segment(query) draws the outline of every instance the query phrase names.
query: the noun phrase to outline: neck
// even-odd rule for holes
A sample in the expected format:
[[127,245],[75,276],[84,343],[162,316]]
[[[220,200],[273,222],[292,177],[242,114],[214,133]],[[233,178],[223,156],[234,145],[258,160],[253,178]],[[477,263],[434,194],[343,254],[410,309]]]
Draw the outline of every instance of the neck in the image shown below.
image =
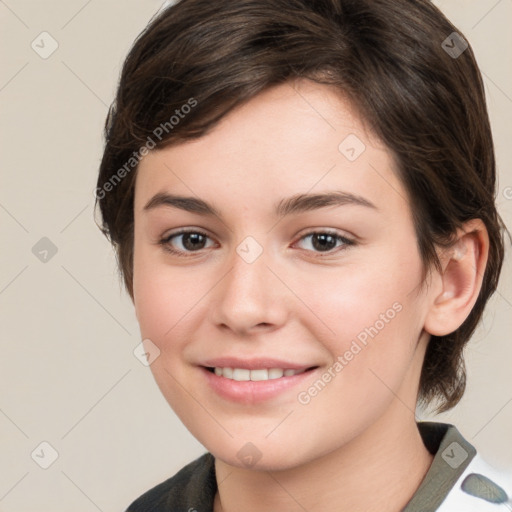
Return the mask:
[[401,510],[411,498],[423,479],[432,462],[433,458],[423,445],[413,414],[397,400],[383,417],[351,442],[324,456],[295,467],[279,471],[260,471],[237,468],[215,459],[215,468],[219,487],[215,500],[214,512],[235,512],[243,508],[244,512],[258,512],[272,510],[287,512],[317,511],[335,509],[340,512],[376,510],[383,512],[395,512]]

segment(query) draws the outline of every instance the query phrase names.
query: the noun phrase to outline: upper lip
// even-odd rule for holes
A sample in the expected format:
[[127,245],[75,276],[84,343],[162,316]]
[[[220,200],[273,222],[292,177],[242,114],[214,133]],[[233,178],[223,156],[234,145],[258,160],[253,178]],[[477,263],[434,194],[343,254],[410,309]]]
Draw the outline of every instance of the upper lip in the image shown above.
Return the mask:
[[233,357],[222,357],[220,358],[210,359],[201,363],[201,366],[212,368],[218,367],[223,368],[230,367],[228,368],[253,369],[268,369],[275,368],[300,370],[307,369],[317,366],[310,364],[303,364],[271,358],[263,357],[247,359],[241,359]]

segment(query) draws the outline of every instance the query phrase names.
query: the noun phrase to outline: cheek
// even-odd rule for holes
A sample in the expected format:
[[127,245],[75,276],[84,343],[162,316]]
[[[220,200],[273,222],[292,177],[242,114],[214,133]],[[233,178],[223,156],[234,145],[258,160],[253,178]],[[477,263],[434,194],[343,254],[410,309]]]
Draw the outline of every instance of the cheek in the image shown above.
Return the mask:
[[208,293],[215,281],[209,283],[208,276],[198,277],[198,271],[190,267],[172,267],[162,263],[161,258],[149,253],[145,259],[141,250],[140,258],[134,257],[134,303],[142,339],[148,339],[159,348],[159,356],[151,365],[151,370],[164,395],[174,408],[181,393],[180,387],[170,374],[183,383],[188,377],[187,351],[190,344],[200,331],[208,316]]
[[422,325],[423,306],[417,290],[421,277],[421,262],[417,253],[401,254],[391,251],[378,251],[379,257],[373,261],[346,267],[335,276],[326,273],[324,277],[317,275],[308,282],[303,282],[302,291],[313,314],[308,328],[316,333],[319,340],[335,361],[338,356],[343,357],[345,379],[357,381],[359,390],[364,394],[364,382],[376,381],[369,369],[386,379],[396,382],[407,368],[413,355]]
[[180,323],[190,308],[189,304],[192,299],[187,300],[187,294],[194,295],[191,274],[178,271],[172,273],[162,265],[157,252],[147,250],[143,247],[138,248],[136,243],[134,255],[134,304],[142,338],[148,338],[163,351],[164,345],[164,340],[174,337],[180,327]]
[[338,272],[326,273],[322,275],[317,273],[301,281],[301,291],[297,292],[304,297],[304,301],[318,320],[324,323],[334,338],[343,337],[352,337],[377,323],[378,330],[393,323],[398,309],[409,309],[417,306],[416,293],[416,286],[421,276],[419,263],[413,258],[396,259],[383,257],[378,261],[344,267]]
[[[334,285],[326,280],[322,289],[324,293],[316,295],[312,310],[318,313],[322,321],[312,320],[309,329],[315,324],[316,339],[327,349],[332,362],[324,372],[299,390],[297,398],[301,420],[307,422],[310,417],[315,417],[319,429],[325,432],[326,439],[339,439],[342,431],[347,440],[373,422],[386,410],[397,394],[407,403],[407,397],[402,395],[401,389],[410,369],[414,355],[421,318],[421,307],[414,293],[410,293],[412,279],[398,279],[397,275],[369,271],[364,275],[347,274],[344,280],[345,286]],[[323,323],[329,326],[330,330],[317,327]]]
[[164,287],[154,274],[151,267],[144,262],[134,260],[134,303],[141,332],[142,338],[150,338],[155,344],[170,327],[170,318],[163,314],[165,299]]
[[163,395],[171,406],[182,418],[187,414],[188,408],[187,394],[183,392],[179,382],[186,382],[186,377],[181,356],[191,328],[189,314],[198,300],[198,290],[190,284],[191,278],[182,272],[171,272],[163,266],[155,261],[141,257],[134,257],[134,303],[142,339],[149,339],[160,351],[158,356],[151,364],[150,369]]

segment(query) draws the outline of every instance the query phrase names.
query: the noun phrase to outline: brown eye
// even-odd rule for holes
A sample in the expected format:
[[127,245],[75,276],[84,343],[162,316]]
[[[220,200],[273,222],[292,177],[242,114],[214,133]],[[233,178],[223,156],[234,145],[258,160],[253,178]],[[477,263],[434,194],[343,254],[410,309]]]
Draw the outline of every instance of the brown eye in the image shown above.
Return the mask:
[[316,231],[307,234],[300,239],[303,240],[310,239],[310,242],[306,245],[310,246],[305,248],[308,250],[313,250],[314,252],[327,253],[335,250],[336,249],[342,249],[347,246],[354,245],[353,241],[341,235],[327,231]]
[[[171,234],[162,239],[160,243],[166,251],[176,254],[188,255],[187,253],[199,252],[205,248],[205,243],[209,238],[206,234],[199,231],[187,230],[183,230]],[[172,242],[175,238],[178,242],[176,243]]]

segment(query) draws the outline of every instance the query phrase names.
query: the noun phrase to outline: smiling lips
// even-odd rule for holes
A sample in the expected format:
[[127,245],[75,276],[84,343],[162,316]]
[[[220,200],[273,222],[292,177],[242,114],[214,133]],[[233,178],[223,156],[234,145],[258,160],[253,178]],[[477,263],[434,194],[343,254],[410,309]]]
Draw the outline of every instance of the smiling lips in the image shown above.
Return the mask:
[[254,405],[276,399],[287,391],[305,383],[319,366],[300,365],[284,361],[265,359],[247,361],[226,358],[209,361],[199,367],[206,380],[207,385],[219,396],[225,399],[247,405]]
[[[243,360],[238,358],[226,357],[206,361],[201,365],[207,372],[209,382],[223,395],[229,395],[233,398],[242,398],[245,390],[254,400],[256,388],[264,394],[258,398],[271,397],[281,386],[276,387],[278,382],[283,384],[289,381],[289,385],[302,374],[318,367],[316,366],[299,364],[288,361],[269,358],[260,358]],[[282,387],[283,391],[288,385]]]

